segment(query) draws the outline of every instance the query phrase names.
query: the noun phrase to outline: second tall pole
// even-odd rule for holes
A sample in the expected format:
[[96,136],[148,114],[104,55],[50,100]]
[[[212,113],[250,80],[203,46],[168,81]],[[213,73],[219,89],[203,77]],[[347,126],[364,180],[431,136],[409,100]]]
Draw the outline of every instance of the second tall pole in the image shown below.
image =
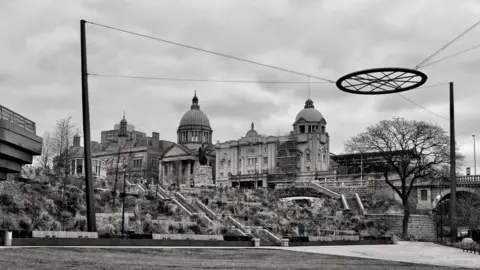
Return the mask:
[[93,183],[91,149],[90,126],[89,107],[88,84],[87,64],[86,47],[85,20],[80,20],[81,50],[81,68],[82,90],[82,108],[83,120],[84,142],[84,155],[85,177],[86,210],[87,214],[87,226],[89,232],[96,232],[96,221],[94,209]]
[[453,245],[457,240],[457,226],[456,203],[456,155],[455,151],[456,147],[455,140],[455,128],[454,105],[454,86],[453,82],[450,82],[450,90],[449,88],[450,96],[450,180],[451,190],[450,197],[451,195],[450,202],[450,221],[451,241]]

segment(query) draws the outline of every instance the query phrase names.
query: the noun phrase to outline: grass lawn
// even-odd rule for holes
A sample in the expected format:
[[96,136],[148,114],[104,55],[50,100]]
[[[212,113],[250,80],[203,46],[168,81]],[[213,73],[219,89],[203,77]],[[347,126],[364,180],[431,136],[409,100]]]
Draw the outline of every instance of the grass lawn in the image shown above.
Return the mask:
[[89,248],[9,248],[0,250],[0,268],[4,270],[9,269],[113,269],[117,270],[124,269],[273,269],[388,269],[455,269],[446,267],[431,266],[397,262],[337,256],[278,250],[258,249],[158,249],[127,249],[103,248],[99,249]]

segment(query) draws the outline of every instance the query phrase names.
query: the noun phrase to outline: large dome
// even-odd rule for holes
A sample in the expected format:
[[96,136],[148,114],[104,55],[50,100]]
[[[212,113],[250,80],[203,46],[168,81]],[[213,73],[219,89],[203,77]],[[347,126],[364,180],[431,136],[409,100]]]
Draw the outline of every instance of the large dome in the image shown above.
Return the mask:
[[199,101],[195,90],[195,94],[192,100],[192,102],[191,109],[184,114],[180,121],[179,128],[179,129],[183,127],[188,128],[192,128],[192,126],[208,128],[206,129],[211,131],[210,122],[206,114],[202,111],[200,109],[198,102]]
[[309,98],[305,103],[305,107],[298,113],[296,117],[295,122],[302,118],[306,121],[309,122],[319,122],[323,119],[323,115],[316,109],[315,109],[313,105],[313,101]]
[[191,109],[185,113],[181,119],[179,126],[185,126],[194,125],[210,127],[210,123],[208,118],[206,114],[202,111],[199,109]]

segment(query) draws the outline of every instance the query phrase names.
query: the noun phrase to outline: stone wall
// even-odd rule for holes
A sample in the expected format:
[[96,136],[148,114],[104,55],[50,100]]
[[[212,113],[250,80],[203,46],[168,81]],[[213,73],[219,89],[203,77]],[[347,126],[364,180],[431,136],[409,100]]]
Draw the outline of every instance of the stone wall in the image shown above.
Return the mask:
[[[414,236],[420,240],[430,241],[434,241],[436,237],[436,230],[435,223],[432,217],[425,215],[411,215],[409,220],[409,224],[408,229],[409,234]],[[402,232],[402,228],[403,214],[367,214],[366,217],[378,224],[383,224],[387,226],[392,233],[399,234]]]

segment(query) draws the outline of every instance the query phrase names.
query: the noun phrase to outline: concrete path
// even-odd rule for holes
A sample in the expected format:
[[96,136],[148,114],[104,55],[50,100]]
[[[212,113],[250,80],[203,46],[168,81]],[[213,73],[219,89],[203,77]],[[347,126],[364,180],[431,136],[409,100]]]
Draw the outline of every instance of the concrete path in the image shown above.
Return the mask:
[[[323,254],[374,259],[432,265],[454,267],[460,267],[476,269],[480,269],[480,255],[464,252],[460,249],[448,247],[426,242],[407,242],[399,241],[397,245],[363,245],[341,246],[315,246],[293,247],[259,247],[263,249],[280,249],[294,251]],[[49,248],[82,248],[93,249],[97,248],[118,249],[244,249],[253,249],[256,247],[171,247],[149,246],[140,246],[136,247],[132,246],[65,246],[63,247],[46,247]],[[41,247],[8,247],[0,246],[0,250],[3,248],[43,248]]]
[[397,245],[366,245],[362,246],[358,245],[352,246],[320,246],[286,247],[272,247],[275,248],[294,251],[345,256],[366,258],[395,261],[454,267],[463,267],[467,268],[480,269],[480,255],[471,253],[464,252],[460,249],[440,245],[426,242],[407,242],[399,241]]

